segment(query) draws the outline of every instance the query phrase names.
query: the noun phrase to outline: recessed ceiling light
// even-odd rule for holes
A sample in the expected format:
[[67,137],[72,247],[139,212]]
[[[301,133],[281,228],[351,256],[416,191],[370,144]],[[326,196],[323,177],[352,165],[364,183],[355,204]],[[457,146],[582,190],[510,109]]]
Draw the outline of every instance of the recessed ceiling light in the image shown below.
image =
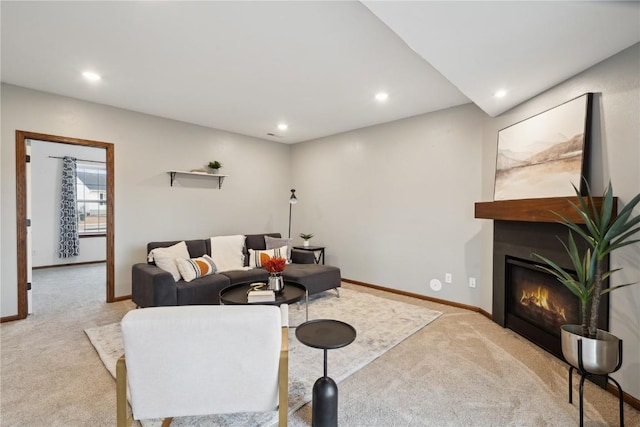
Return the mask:
[[388,94],[383,92],[381,92],[375,95],[375,99],[380,102],[383,102],[387,100],[388,98]]
[[96,81],[101,80],[101,76],[95,73],[87,71],[86,71],[82,73],[83,77],[91,81]]
[[507,91],[503,89],[499,90],[494,93],[494,97],[498,98],[502,98],[506,96],[507,95]]
[[278,129],[283,131],[288,129],[288,125],[285,123],[281,123],[277,125]]

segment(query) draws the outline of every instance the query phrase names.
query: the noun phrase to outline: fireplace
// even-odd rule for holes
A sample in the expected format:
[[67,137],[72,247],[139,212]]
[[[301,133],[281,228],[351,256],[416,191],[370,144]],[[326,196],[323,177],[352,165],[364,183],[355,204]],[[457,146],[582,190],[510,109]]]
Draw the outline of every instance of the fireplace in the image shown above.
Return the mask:
[[533,262],[511,257],[506,257],[505,276],[506,295],[505,300],[506,307],[505,326],[528,338],[554,355],[562,351],[559,347],[560,326],[567,323],[580,324],[580,306],[579,299],[574,295],[552,275]]
[[[566,227],[556,223],[509,221],[494,221],[493,304],[492,317],[495,322],[513,330],[549,352],[562,359],[559,326],[566,323],[580,324],[579,300],[552,275],[537,266],[542,264],[532,253],[537,253],[557,263],[565,269],[571,269],[571,261],[557,237],[565,238],[568,234]],[[601,329],[608,330],[608,297],[606,294],[601,301]],[[546,296],[546,305],[553,308],[547,311],[537,307],[534,301]],[[575,239],[581,251],[587,248],[581,239]],[[524,297],[526,307],[521,301]]]
[[[534,309],[527,313],[519,307],[509,307],[510,301],[522,299],[522,294],[518,299],[518,293],[527,289],[535,294],[526,296],[531,302],[540,298],[537,285],[531,290],[526,284],[514,292],[508,284],[513,275],[524,274],[517,271],[520,267],[534,272],[525,271],[525,276],[529,274],[535,276],[534,281],[541,280],[546,288],[550,284],[563,286],[552,276],[541,279],[537,274],[545,271],[534,266],[541,261],[532,255],[536,253],[552,260],[565,269],[571,269],[572,262],[557,237],[566,239],[568,232],[567,228],[557,222],[558,213],[579,224],[583,224],[582,220],[570,203],[578,203],[577,198],[559,197],[555,198],[510,200],[475,203],[475,218],[494,219],[493,286],[492,309],[492,319],[501,326],[510,328],[563,360],[559,333],[557,333],[555,315],[547,315],[550,319],[535,326],[531,319],[538,320],[544,315]],[[541,289],[539,293],[551,292],[555,305],[564,306],[564,316],[568,320],[561,323],[577,323],[579,315],[575,313],[575,307],[571,304],[556,289]],[[606,293],[601,299],[599,329],[608,330],[609,299]],[[602,198],[583,199],[592,209],[600,209],[603,202]],[[586,248],[586,243],[580,238],[576,238],[576,243],[581,254]],[[593,381],[603,387],[606,385],[606,377],[595,377]],[[617,198],[614,198],[614,212],[617,212]],[[609,268],[608,256],[605,260],[605,270]],[[515,274],[512,264],[516,261]],[[602,284],[608,287],[608,280]]]

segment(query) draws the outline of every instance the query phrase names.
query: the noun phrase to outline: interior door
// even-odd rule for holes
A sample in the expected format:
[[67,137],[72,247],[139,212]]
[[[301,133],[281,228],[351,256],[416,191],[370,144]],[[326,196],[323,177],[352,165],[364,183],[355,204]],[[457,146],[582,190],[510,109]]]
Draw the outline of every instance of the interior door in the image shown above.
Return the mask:
[[26,140],[26,211],[27,216],[26,225],[26,247],[27,285],[27,313],[32,315],[33,311],[32,280],[33,252],[32,249],[32,188],[31,165],[31,140]]

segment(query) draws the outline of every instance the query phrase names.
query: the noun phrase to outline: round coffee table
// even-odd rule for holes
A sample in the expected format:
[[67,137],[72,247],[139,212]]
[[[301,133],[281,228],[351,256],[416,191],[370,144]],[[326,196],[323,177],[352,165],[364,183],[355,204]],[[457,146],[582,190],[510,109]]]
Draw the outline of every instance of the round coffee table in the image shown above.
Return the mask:
[[247,299],[248,292],[252,283],[246,283],[231,285],[221,290],[219,295],[221,303],[227,305],[246,305],[250,304],[273,305],[290,304],[300,302],[303,298],[305,301],[306,319],[308,320],[308,293],[306,287],[298,283],[285,281],[283,290],[279,293],[275,293],[275,301],[254,302],[249,303]]
[[318,379],[313,386],[312,409],[312,427],[320,427],[337,426],[338,388],[334,380],[327,376],[327,350],[340,348],[348,345],[356,339],[356,331],[351,325],[337,320],[319,319],[302,323],[296,330],[296,337],[302,343],[308,346],[324,350],[324,376]]

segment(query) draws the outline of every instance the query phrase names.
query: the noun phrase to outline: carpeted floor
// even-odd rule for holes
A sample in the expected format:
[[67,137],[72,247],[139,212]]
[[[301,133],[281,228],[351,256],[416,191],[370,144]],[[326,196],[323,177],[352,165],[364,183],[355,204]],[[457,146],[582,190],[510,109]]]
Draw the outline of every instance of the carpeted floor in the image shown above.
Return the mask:
[[[339,423],[343,426],[414,426],[445,425],[458,426],[513,425],[540,426],[577,425],[577,405],[567,404],[566,365],[509,330],[502,328],[479,314],[457,308],[346,284],[347,288],[443,312],[442,316],[339,384]],[[115,422],[115,382],[100,360],[83,331],[88,328],[116,322],[134,305],[129,301],[105,304],[104,266],[85,266],[78,268],[60,268],[36,271],[33,282],[36,313],[25,320],[1,324],[1,386],[0,425],[8,426],[113,426]],[[585,426],[618,425],[617,399],[588,382],[584,387],[588,407]],[[549,399],[566,412],[572,421],[545,419],[545,410],[529,414],[518,425],[510,421],[519,412],[523,399]],[[311,405],[305,405],[290,417],[290,426],[310,425]],[[477,387],[485,377],[483,370],[505,379],[493,387],[491,396]],[[640,426],[640,412],[625,404],[626,426]],[[524,371],[537,390],[522,389],[523,383],[510,381]],[[472,374],[461,375],[460,365],[478,367]],[[103,269],[96,281],[96,269]],[[493,417],[494,422],[487,422],[487,417]]]
[[[328,355],[328,363],[329,375],[338,383],[380,356],[422,328],[434,321],[441,313],[426,308],[378,297],[344,288],[340,293],[340,298],[335,297],[333,292],[312,296],[309,303],[309,319],[324,318],[342,320],[353,326],[357,332],[356,340],[348,346],[330,351]],[[289,352],[289,408],[290,414],[311,400],[313,383],[322,374],[323,360],[323,352],[302,344],[296,339],[294,330],[291,330]],[[123,354],[122,337],[118,323],[92,328],[85,331],[112,376],[115,376],[115,365],[118,357]],[[175,418],[172,425],[190,427],[216,425],[225,426],[247,425],[254,426],[269,426],[277,422],[277,411],[257,414],[237,414],[221,416]],[[305,308],[292,306],[289,311],[289,319],[292,325],[299,325],[305,321]],[[156,427],[161,425],[161,420],[143,420],[143,427]]]

